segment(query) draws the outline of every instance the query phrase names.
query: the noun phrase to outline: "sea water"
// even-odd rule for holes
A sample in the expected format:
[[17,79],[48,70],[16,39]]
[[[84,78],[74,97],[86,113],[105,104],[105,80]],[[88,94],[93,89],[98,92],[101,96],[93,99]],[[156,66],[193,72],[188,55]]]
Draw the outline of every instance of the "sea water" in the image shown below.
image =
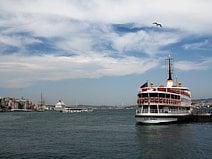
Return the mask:
[[69,159],[83,159],[81,158],[90,159],[99,158],[112,159],[152,159],[198,159],[202,158],[207,159],[212,159],[212,123],[194,123],[180,124],[158,125],[136,125],[135,118],[134,119],[135,110],[117,109],[109,109],[107,110],[94,110],[93,112],[71,113],[63,113],[50,111],[44,112],[16,112],[0,113],[0,158],[7,159]]

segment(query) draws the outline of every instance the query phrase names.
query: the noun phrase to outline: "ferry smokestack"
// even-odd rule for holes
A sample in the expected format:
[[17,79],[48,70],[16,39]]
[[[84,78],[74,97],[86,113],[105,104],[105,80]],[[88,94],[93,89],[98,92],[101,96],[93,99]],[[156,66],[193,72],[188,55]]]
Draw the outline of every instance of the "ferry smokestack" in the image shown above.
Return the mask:
[[167,83],[167,87],[172,87],[173,86],[172,73],[172,62],[171,64],[172,60],[172,59],[170,55],[169,54],[168,61],[168,76]]

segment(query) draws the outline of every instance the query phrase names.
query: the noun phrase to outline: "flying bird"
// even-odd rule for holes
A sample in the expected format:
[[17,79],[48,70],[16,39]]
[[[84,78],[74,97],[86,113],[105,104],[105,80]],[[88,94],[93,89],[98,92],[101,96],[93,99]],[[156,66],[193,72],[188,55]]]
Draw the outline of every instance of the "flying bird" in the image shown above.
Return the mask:
[[153,22],[153,24],[162,28],[162,24],[155,22]]

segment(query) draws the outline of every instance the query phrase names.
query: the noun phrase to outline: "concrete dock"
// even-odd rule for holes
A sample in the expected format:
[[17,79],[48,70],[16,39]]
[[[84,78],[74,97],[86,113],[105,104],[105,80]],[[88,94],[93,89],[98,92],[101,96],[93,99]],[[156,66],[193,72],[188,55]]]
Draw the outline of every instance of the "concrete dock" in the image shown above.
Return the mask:
[[190,115],[190,119],[188,119],[192,122],[212,122],[212,114],[210,113],[196,113],[198,114],[194,114]]

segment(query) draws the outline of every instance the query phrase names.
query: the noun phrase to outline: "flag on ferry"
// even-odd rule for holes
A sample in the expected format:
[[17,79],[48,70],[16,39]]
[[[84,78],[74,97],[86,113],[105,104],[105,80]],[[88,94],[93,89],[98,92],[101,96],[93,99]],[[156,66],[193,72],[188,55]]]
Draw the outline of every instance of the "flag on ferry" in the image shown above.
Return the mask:
[[148,82],[145,82],[144,84],[139,87],[141,88],[148,87]]

